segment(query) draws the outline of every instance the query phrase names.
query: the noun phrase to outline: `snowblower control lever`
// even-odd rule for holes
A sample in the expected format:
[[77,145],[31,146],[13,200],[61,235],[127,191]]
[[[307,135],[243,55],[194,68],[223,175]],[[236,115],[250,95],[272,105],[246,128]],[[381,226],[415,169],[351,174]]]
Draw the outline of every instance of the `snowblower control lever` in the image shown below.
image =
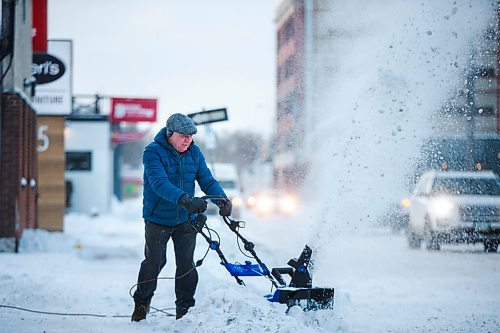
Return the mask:
[[[225,257],[220,248],[219,242],[211,239],[209,235],[206,234],[203,230],[204,227],[206,227],[206,222],[207,218],[205,214],[193,214],[189,219],[193,228],[200,234],[201,234],[208,243],[210,249],[215,251],[219,256],[222,265],[230,265],[230,264]],[[240,285],[244,285],[244,282],[236,275],[232,275],[236,281]],[[200,263],[201,265],[201,260]]]

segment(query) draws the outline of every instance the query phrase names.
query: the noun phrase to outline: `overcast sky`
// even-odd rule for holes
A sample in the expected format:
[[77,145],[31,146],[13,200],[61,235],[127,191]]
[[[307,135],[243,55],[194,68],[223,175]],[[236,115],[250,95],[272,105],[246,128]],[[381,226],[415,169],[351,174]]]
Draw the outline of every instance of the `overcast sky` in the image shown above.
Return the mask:
[[73,39],[73,94],[98,94],[122,97],[155,97],[159,99],[159,112],[158,127],[163,125],[168,115],[176,112],[190,113],[213,108],[228,107],[230,121],[215,124],[214,128],[220,136],[224,130],[248,129],[270,136],[275,127],[276,74],[276,10],[281,0],[144,0],[140,1],[128,0],[48,0],[48,39]]

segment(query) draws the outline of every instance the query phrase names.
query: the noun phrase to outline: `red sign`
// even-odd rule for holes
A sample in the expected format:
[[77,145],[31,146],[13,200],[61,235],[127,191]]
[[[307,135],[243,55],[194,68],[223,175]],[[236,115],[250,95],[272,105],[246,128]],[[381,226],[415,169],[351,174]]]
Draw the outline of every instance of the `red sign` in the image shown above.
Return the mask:
[[33,8],[32,23],[33,28],[32,33],[32,42],[33,52],[47,53],[47,0],[33,0],[32,4]]
[[157,114],[157,99],[122,98],[111,98],[111,115],[110,119],[112,123],[125,122],[156,122]]

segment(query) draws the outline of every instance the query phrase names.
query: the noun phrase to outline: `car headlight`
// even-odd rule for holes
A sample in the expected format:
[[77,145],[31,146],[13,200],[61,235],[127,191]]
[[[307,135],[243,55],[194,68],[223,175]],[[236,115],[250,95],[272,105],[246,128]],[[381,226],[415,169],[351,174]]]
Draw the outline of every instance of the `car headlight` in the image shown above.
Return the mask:
[[256,203],[256,208],[259,213],[263,214],[267,214],[272,212],[273,210],[273,206],[274,204],[272,198],[271,198],[267,196],[261,196],[257,198]]
[[233,206],[236,207],[242,205],[243,200],[241,199],[243,198],[237,197],[233,197],[231,200]]
[[255,196],[251,196],[249,197],[248,197],[247,201],[247,205],[250,207],[254,207],[256,204],[257,200]]
[[444,197],[439,197],[434,199],[433,199],[430,204],[430,211],[432,215],[439,219],[443,219],[450,218],[455,214],[456,208],[454,204],[448,198]]
[[297,203],[294,197],[290,196],[285,196],[280,202],[280,208],[282,212],[288,214],[292,213],[296,210],[297,206]]

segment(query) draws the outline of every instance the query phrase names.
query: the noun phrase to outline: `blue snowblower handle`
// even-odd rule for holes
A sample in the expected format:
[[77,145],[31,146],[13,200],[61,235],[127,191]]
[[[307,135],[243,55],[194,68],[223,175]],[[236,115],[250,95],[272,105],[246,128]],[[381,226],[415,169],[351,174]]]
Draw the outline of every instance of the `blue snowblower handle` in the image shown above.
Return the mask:
[[206,195],[199,198],[206,200],[210,200],[214,202],[215,201],[223,201],[228,200],[230,199],[222,195]]

